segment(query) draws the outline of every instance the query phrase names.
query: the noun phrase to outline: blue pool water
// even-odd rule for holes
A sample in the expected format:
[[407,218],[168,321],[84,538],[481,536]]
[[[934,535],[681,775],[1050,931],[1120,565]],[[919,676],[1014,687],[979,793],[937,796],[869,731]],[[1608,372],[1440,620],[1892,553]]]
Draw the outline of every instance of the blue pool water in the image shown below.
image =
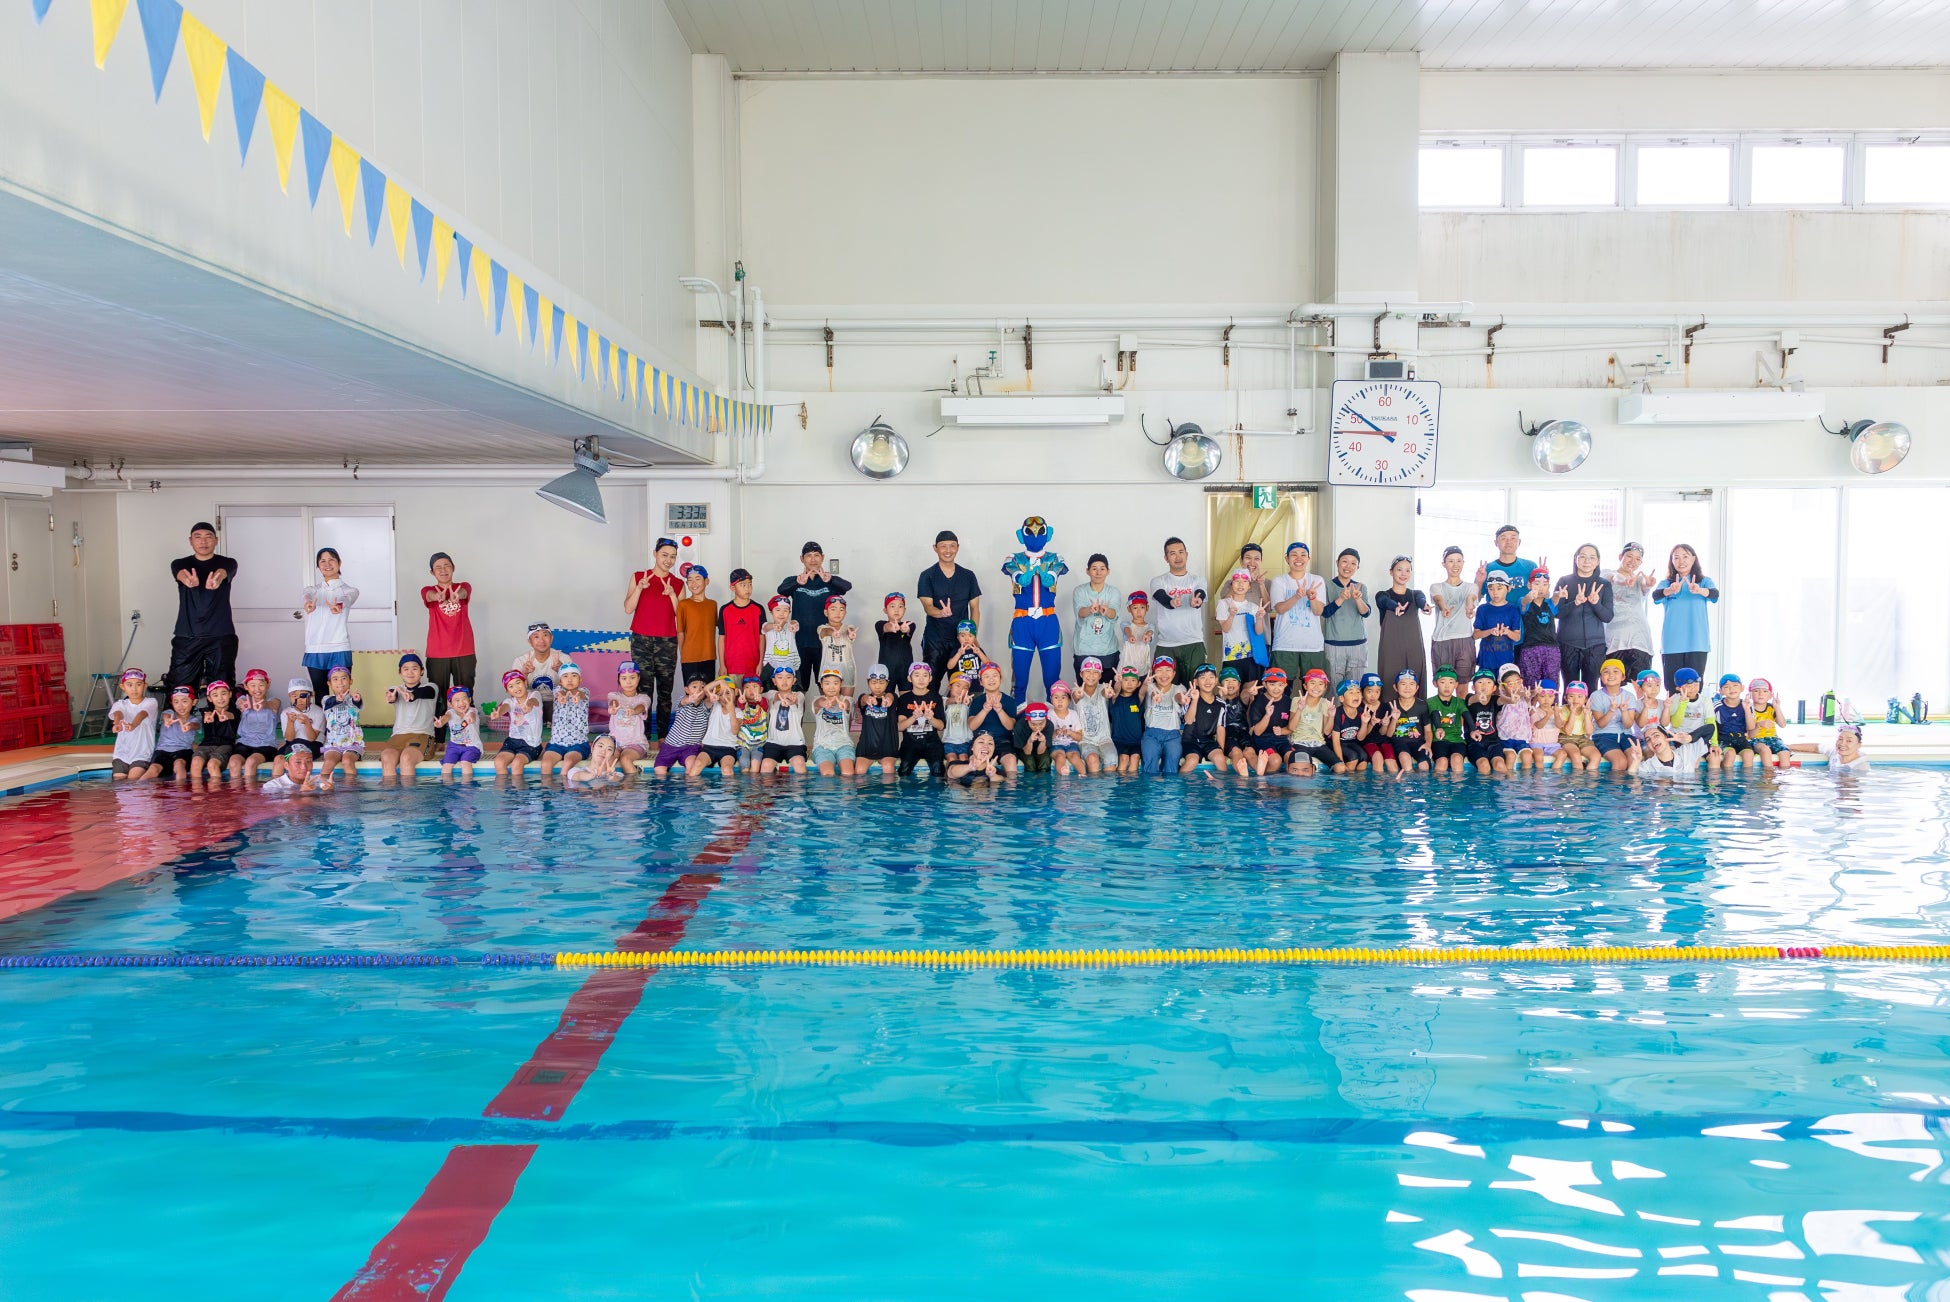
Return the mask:
[[[478,969],[0,971],[0,1298],[331,1298],[416,1202],[455,1145],[535,1144],[505,1209],[448,1286],[447,1298],[1235,1298],[1940,1300],[1950,1295],[1950,969],[1890,964],[1543,965],[961,971],[843,968],[658,972],[559,1122],[482,1116],[589,974]],[[1883,767],[1861,782],[1811,771],[1670,790],[1590,780],[1026,783],[1004,792],[706,783],[593,793],[419,784],[305,801],[160,871],[0,922],[0,953],[607,950],[684,874],[711,874],[681,948],[1941,943],[1950,932],[1949,773]],[[58,797],[101,819],[132,819],[189,794],[89,784],[0,802],[0,816]],[[755,809],[757,833],[721,867],[692,862]]]

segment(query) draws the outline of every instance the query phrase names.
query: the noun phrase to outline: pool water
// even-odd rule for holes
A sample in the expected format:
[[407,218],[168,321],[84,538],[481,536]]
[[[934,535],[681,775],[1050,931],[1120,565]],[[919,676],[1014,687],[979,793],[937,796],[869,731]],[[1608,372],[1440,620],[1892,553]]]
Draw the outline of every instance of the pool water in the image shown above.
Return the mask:
[[[1950,1298],[1950,969],[1897,963],[1482,964],[1440,967],[1172,967],[1099,970],[729,969],[636,973],[438,968],[0,971],[0,1298],[1025,1298],[1796,1299],[1867,1302]],[[422,783],[277,804],[248,793],[118,789],[91,781],[0,802],[0,824],[133,828],[185,819],[218,837],[143,874],[0,920],[0,953],[451,953],[627,947],[912,948],[1942,943],[1950,929],[1945,839],[1950,773],[1883,767],[1862,780],[1809,771],[1672,788],[1589,780],[1033,781],[995,792],[812,783],[655,785],[596,793]]]

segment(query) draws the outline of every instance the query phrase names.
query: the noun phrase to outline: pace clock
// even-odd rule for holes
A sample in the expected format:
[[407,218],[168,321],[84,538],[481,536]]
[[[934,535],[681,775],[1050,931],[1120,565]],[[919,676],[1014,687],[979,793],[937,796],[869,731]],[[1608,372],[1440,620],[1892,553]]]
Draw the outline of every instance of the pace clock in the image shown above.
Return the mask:
[[1420,380],[1336,380],[1332,387],[1328,483],[1342,485],[1429,487],[1435,482],[1441,387],[1439,382]]

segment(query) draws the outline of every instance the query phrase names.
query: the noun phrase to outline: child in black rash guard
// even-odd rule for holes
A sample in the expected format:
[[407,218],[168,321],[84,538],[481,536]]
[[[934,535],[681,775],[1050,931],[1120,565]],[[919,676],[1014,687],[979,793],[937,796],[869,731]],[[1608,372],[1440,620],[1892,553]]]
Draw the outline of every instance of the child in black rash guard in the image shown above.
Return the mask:
[[875,624],[878,646],[879,663],[892,675],[890,681],[906,681],[907,670],[914,660],[913,638],[916,625],[907,618],[905,595],[899,592],[889,592],[884,601],[884,619]]
[[1277,771],[1285,768],[1292,746],[1291,735],[1292,703],[1287,694],[1288,676],[1284,670],[1274,667],[1266,670],[1261,678],[1258,691],[1247,708],[1247,721],[1243,743],[1244,749],[1234,769],[1244,776],[1250,763],[1258,776],[1264,776],[1271,769]]
[[1397,700],[1391,707],[1389,737],[1399,771],[1404,774],[1417,769],[1428,770],[1431,760],[1431,714],[1428,704],[1419,697],[1417,675],[1413,669],[1403,669],[1398,673],[1396,682]]
[[1497,713],[1495,674],[1485,668],[1480,668],[1472,675],[1472,693],[1465,707],[1464,718],[1468,760],[1474,764],[1480,774],[1500,773],[1508,771],[1502,745],[1496,729]]
[[[875,761],[884,780],[895,776],[895,763],[900,747],[900,733],[895,713],[898,698],[889,691],[889,668],[883,664],[874,664],[868,674],[868,689],[857,701],[860,732],[855,756],[860,765]],[[862,766],[857,772],[865,774]]]
[[1181,772],[1191,773],[1202,761],[1209,761],[1217,768],[1224,768],[1225,762],[1224,708],[1217,697],[1218,671],[1208,663],[1197,666],[1193,675],[1193,692],[1185,710],[1181,734]]
[[910,668],[910,689],[896,698],[895,715],[902,734],[898,772],[900,776],[909,776],[920,762],[927,761],[931,778],[940,782],[947,777],[942,738],[943,703],[939,694],[932,689],[932,668],[924,661],[917,661]]

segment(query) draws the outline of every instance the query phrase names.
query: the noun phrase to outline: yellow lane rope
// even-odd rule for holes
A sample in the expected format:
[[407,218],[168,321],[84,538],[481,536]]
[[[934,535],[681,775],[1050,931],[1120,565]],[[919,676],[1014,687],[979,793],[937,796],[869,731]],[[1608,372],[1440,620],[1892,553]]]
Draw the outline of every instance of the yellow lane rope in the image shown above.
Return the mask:
[[1218,948],[935,950],[676,950],[657,952],[557,952],[554,957],[557,968],[721,968],[862,966],[952,969],[1003,968],[1092,968],[1173,966],[1382,965],[1447,965],[1480,963],[1587,964],[1656,963],[1831,959],[1849,961],[1950,962],[1950,945],[1833,945],[1822,946],[1472,947],[1409,949],[1371,948]]

